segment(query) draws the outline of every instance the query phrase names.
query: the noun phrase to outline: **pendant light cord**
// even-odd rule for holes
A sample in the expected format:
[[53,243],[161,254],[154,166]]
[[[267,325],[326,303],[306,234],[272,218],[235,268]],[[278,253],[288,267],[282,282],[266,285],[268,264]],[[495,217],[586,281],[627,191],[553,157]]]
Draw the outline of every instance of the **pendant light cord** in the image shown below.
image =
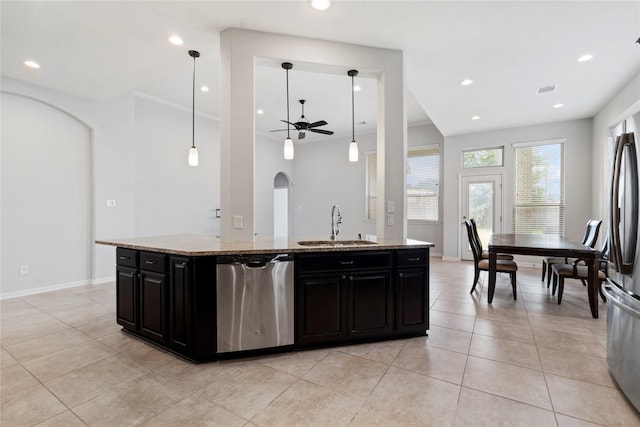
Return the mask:
[[288,74],[289,70],[287,67],[286,72],[286,89],[287,109],[287,139],[290,139],[290,128],[289,101],[289,87]]
[[354,75],[353,72],[351,76],[352,78],[352,88],[351,92],[352,98],[352,142],[355,142],[355,123],[354,104]]
[[192,148],[195,148],[195,70],[196,72],[195,67],[196,56],[194,54],[193,59],[193,74],[192,95]]

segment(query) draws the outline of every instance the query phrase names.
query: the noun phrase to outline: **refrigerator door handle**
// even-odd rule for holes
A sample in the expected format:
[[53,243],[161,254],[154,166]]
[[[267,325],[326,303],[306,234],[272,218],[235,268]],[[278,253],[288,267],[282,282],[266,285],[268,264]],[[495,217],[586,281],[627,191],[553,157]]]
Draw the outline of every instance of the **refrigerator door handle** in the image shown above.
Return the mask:
[[[624,133],[617,137],[613,162],[610,201],[610,258],[615,269],[622,274],[632,274],[634,265],[639,211],[638,188],[638,166],[635,147],[634,133]],[[631,198],[629,207],[630,219],[628,234],[623,242],[620,233],[621,214],[620,209],[620,180],[631,186],[627,193]],[[627,161],[624,168],[627,180],[622,175],[625,153]]]
[[624,311],[630,314],[639,319],[640,319],[640,311],[639,311],[624,303],[619,301],[617,298],[619,296],[623,298],[627,295],[622,294],[614,289],[616,288],[611,285],[602,285],[602,291],[606,298],[607,298],[607,302],[610,302]]

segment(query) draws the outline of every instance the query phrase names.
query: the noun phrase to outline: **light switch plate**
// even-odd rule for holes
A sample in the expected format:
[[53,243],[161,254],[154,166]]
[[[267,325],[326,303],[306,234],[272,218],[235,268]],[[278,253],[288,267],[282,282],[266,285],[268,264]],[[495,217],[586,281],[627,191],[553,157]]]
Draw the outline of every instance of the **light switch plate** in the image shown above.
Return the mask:
[[395,201],[388,201],[387,204],[387,212],[390,213],[394,213],[395,211]]
[[394,226],[395,224],[395,216],[393,214],[389,214],[388,216],[387,214],[387,225],[390,226]]
[[243,227],[243,216],[239,215],[235,215],[233,218],[233,228],[236,229],[242,229]]

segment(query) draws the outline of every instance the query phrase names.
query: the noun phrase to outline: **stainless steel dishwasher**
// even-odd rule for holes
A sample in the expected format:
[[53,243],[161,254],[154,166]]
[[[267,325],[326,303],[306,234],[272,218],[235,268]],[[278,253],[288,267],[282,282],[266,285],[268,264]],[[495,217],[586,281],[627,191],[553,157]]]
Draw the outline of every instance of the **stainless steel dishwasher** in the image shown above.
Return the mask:
[[268,255],[222,256],[217,257],[217,353],[224,353],[292,345],[294,340],[293,263],[292,257],[288,254]]

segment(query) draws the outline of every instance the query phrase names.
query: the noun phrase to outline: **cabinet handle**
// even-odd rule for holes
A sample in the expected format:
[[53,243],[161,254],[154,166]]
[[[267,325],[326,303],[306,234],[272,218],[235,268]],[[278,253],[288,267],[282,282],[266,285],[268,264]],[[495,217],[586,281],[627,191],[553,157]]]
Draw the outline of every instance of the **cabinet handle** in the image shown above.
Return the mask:
[[344,280],[348,277],[346,275],[342,275],[341,279],[342,278]]
[[148,260],[144,262],[147,264],[154,265],[158,262],[154,260]]
[[340,261],[340,264],[343,265],[353,265],[354,263],[354,261],[352,260],[350,261]]
[[404,275],[403,273],[399,273],[398,275],[401,279],[402,277],[403,279]]
[[408,258],[408,261],[413,262],[414,262],[420,261],[420,258],[418,257],[414,258]]
[[120,256],[119,259],[122,260],[127,260],[131,258],[127,256],[126,256]]
[[178,265],[181,267],[186,267],[187,263],[186,261],[184,262],[182,262]]

